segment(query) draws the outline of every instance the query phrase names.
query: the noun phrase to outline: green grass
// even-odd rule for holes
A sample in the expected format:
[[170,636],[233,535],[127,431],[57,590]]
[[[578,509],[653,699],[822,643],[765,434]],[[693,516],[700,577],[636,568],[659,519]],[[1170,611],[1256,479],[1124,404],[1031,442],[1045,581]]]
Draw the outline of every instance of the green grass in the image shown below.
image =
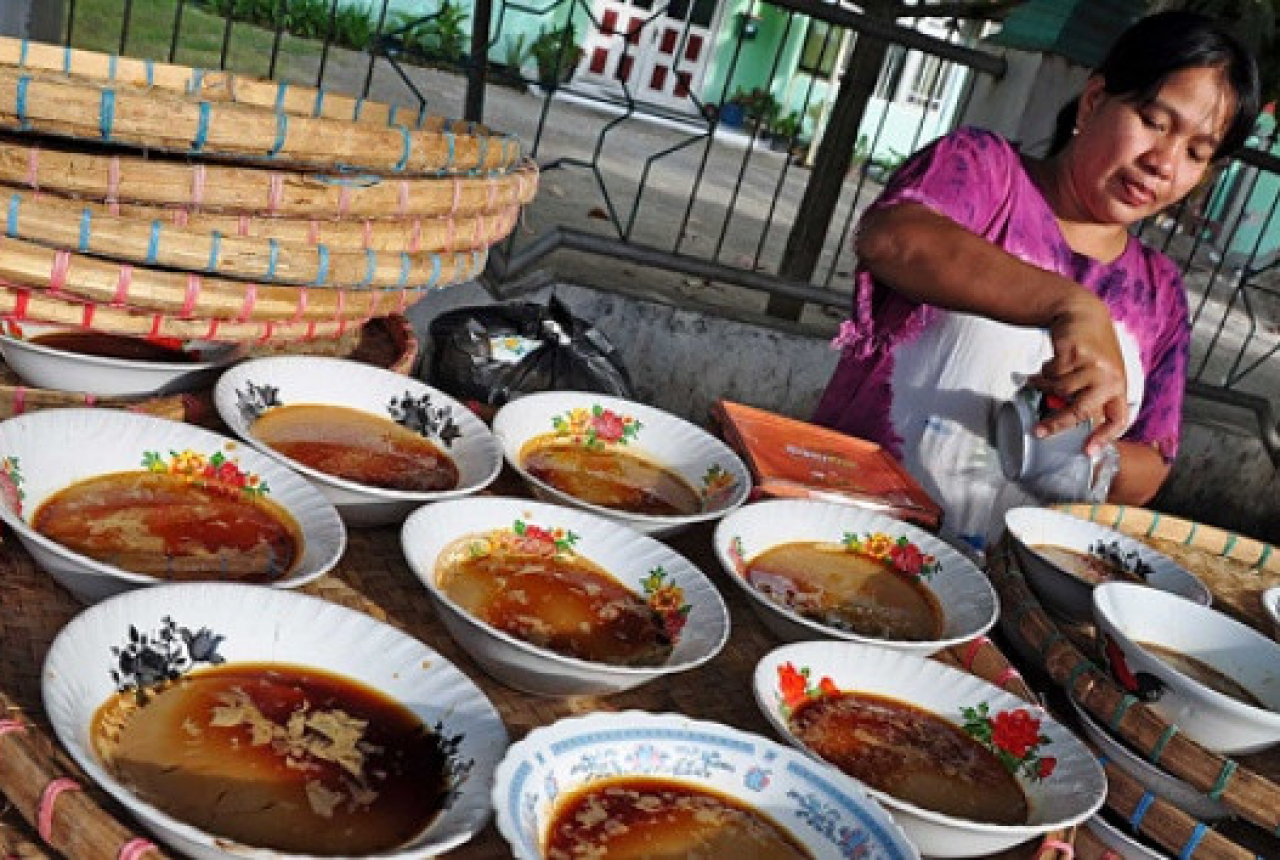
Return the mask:
[[[71,43],[73,47],[146,59],[169,61],[174,24],[179,4],[178,0],[133,0],[126,23],[124,0],[67,0],[67,9],[74,10],[71,23]],[[198,4],[189,1],[182,4],[181,27],[172,61],[179,64],[204,68],[219,68],[226,24],[226,19],[210,14]],[[229,37],[226,69],[263,78],[269,74],[274,32],[242,23],[233,23]],[[303,40],[284,34],[281,39],[274,77],[302,81],[313,80],[322,45],[319,41]],[[122,32],[127,36],[122,50]]]

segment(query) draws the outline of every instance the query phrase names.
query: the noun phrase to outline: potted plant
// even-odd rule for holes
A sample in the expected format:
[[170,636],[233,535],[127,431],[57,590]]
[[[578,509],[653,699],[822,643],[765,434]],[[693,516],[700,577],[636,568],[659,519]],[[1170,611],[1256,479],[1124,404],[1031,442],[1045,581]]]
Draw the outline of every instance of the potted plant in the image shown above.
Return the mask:
[[798,138],[801,130],[801,121],[798,113],[791,112],[774,120],[769,129],[771,141],[771,148],[781,151],[788,151],[792,142]]
[[543,87],[554,89],[570,80],[584,52],[578,44],[573,24],[569,23],[562,28],[554,29],[543,28],[530,46],[529,51],[534,58],[537,66],[538,81]]

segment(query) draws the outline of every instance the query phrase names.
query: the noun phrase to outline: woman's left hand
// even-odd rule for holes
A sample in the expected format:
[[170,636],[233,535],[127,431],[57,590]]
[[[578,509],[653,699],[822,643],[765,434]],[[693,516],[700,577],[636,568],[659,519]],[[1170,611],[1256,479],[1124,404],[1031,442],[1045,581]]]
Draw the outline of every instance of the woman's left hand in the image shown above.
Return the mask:
[[1119,438],[1128,425],[1127,383],[1124,362],[1109,310],[1098,297],[1081,288],[1061,314],[1056,315],[1049,328],[1054,354],[1030,380],[1031,385],[1058,399],[1059,407],[1035,427],[1037,437],[1052,435],[1087,421],[1092,421],[1093,431],[1086,443],[1086,453],[1092,454]]

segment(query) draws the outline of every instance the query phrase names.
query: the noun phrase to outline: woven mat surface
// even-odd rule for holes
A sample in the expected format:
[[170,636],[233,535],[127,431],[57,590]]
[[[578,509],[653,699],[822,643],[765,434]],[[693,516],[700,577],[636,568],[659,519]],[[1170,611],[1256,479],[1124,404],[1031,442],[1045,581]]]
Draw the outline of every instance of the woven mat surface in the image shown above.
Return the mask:
[[[398,528],[350,529],[348,548],[336,571],[303,588],[305,592],[364,612],[408,632],[444,655],[475,681],[497,707],[514,742],[534,728],[564,717],[589,711],[639,709],[656,712],[677,712],[772,737],[770,728],[756,706],[751,692],[753,668],[761,657],[780,643],[762,626],[746,598],[721,570],[712,550],[712,525],[702,525],[668,539],[669,544],[708,573],[725,599],[731,616],[731,636],[719,656],[700,668],[609,697],[544,698],[512,690],[489,678],[450,637],[429,604],[427,593],[403,560]],[[6,533],[0,547],[0,687],[34,723],[48,731],[40,703],[39,676],[44,656],[56,632],[81,608],[77,602],[38,568],[13,534]],[[460,860],[510,857],[507,845],[492,823],[474,840],[446,856]],[[505,473],[494,489],[519,490],[514,478]],[[12,825],[25,832],[18,817],[0,814],[0,829]],[[1031,857],[1035,842],[1000,856]]]

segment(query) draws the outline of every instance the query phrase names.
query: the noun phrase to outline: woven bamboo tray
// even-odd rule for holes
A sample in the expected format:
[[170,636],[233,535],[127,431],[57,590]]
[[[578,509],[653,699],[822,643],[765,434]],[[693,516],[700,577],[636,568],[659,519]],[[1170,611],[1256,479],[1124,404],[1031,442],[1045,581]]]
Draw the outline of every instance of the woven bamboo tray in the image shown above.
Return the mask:
[[292,221],[294,237],[284,239],[277,223],[257,227],[260,234],[240,233],[237,219],[225,217],[230,232],[193,225],[190,218],[178,220],[169,212],[162,217],[140,217],[103,204],[80,202],[32,192],[13,191],[8,194],[7,235],[12,238],[136,265],[178,269],[275,284],[304,284],[320,287],[402,288],[439,281],[442,272],[454,267],[451,258],[459,252],[486,249],[509,235],[520,215],[517,208],[465,218],[413,219],[408,228],[395,231],[406,241],[403,246],[380,250],[355,246],[361,234],[352,229],[350,247],[330,247],[303,222]]
[[989,572],[1001,599],[1001,627],[1017,651],[1038,664],[1050,678],[1098,720],[1153,763],[1228,806],[1240,818],[1215,829],[1192,819],[1108,767],[1110,783],[1107,806],[1130,821],[1142,835],[1176,856],[1200,858],[1280,856],[1280,842],[1275,835],[1280,827],[1280,754],[1267,753],[1233,759],[1208,751],[1183,735],[1144,704],[1120,688],[1094,658],[1095,654],[1089,628],[1070,625],[1061,626],[1046,612],[1028,586],[1006,542],[998,547],[990,559]]
[[[188,160],[165,160],[71,146],[33,145],[30,136],[0,135],[0,183],[105,202],[134,202],[237,214],[333,219],[440,217],[491,213],[531,201],[537,188],[537,168],[526,160],[505,173],[489,176],[389,177],[376,174],[327,175],[281,168],[248,167]],[[362,233],[365,227],[357,221],[351,228]]]
[[[659,712],[677,712],[769,736],[769,724],[751,702],[752,673],[760,657],[779,644],[756,618],[746,597],[725,578],[713,556],[710,525],[701,525],[672,539],[673,546],[709,574],[725,598],[731,617],[731,637],[719,655],[701,668],[613,696],[551,699],[524,694],[500,685],[482,672],[448,635],[431,609],[424,590],[403,560],[397,528],[352,530],[347,551],[334,572],[302,589],[306,592],[356,609],[401,628],[440,652],[475,680],[497,707],[514,741],[530,730],[567,716],[595,710],[618,711],[633,708]],[[0,544],[0,566],[6,586],[0,593],[0,640],[8,644],[0,653],[0,686],[18,709],[38,727],[46,728],[39,698],[40,666],[52,638],[78,608],[73,599],[39,570],[15,539]],[[1027,695],[1031,693],[998,649],[984,639],[939,655],[940,659]],[[509,858],[510,852],[492,824],[472,841],[446,856],[463,860]],[[1061,856],[1053,847],[1041,852],[1032,843],[1001,856],[1012,858],[1053,858]],[[493,491],[519,494],[523,489],[509,472],[501,477]],[[97,814],[110,817],[118,811],[104,802]],[[1053,834],[1069,846],[1071,834]],[[63,770],[77,776],[63,761]],[[15,801],[25,815],[30,811]]]
[[432,254],[425,280],[379,288],[365,283],[349,289],[320,285],[256,284],[190,272],[178,272],[120,263],[11,238],[0,243],[0,281],[8,287],[46,292],[51,296],[141,311],[165,312],[180,319],[200,318],[205,320],[320,322],[370,319],[385,304],[407,306],[417,300],[423,292],[474,279],[483,271],[488,252],[487,248],[449,254]]
[[520,160],[520,146],[514,137],[433,124],[388,126],[345,121],[322,116],[293,115],[258,106],[224,101],[211,101],[171,91],[101,83],[58,73],[0,67],[0,127],[25,133],[35,133],[206,158],[218,158],[255,163],[280,163],[330,171],[358,170],[406,175],[486,174],[508,170]]
[[162,89],[211,101],[224,101],[267,108],[293,115],[321,117],[391,126],[408,124],[416,128],[433,128],[474,133],[488,133],[483,125],[428,115],[424,109],[410,111],[398,106],[307,87],[226,72],[201,69],[4,37],[0,37],[0,66],[47,72],[56,72],[95,81]]

